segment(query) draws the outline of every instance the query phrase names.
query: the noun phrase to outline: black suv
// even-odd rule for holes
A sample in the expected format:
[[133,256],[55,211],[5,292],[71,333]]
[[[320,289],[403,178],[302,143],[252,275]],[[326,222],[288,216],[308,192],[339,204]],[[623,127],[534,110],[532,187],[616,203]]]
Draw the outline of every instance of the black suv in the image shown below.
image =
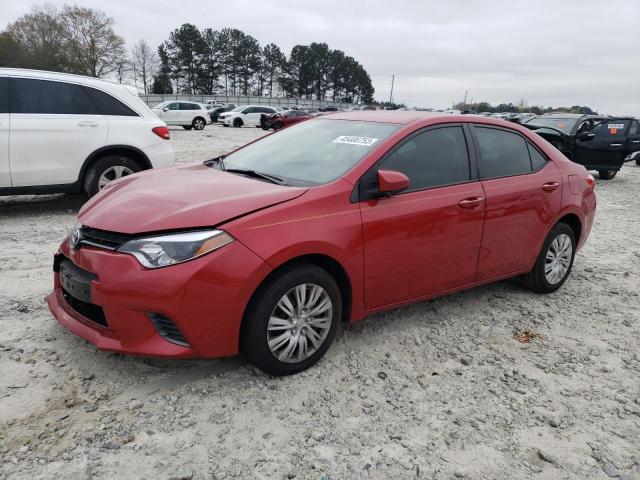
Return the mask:
[[236,106],[233,104],[227,104],[227,105],[214,108],[209,114],[211,122],[214,123],[218,121],[218,118],[221,113],[233,110]]
[[606,180],[613,179],[626,160],[634,158],[640,150],[640,125],[637,119],[629,117],[608,117],[562,113],[552,113],[533,118],[523,123],[524,126],[533,130],[551,143],[570,159],[576,163],[584,165],[588,170],[597,170],[601,179]]

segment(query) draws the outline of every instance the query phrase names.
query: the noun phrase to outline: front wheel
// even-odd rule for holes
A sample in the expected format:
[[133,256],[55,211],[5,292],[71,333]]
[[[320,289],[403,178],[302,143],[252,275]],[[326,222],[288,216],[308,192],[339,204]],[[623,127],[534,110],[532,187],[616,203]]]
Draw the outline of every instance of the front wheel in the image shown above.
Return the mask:
[[98,160],[94,165],[92,165],[85,176],[84,189],[86,193],[90,196],[94,195],[105,187],[110,182],[132,174],[141,170],[140,166],[134,161],[126,157],[114,155],[115,156],[108,156]]
[[284,127],[282,122],[277,122],[273,125],[273,129],[276,130],[278,130]]
[[559,223],[554,226],[545,239],[541,250],[532,270],[524,276],[523,283],[529,288],[539,293],[550,293],[555,291],[561,287],[566,280],[571,271],[575,255],[576,247],[576,242],[575,235],[571,227],[564,223]]
[[341,318],[342,302],[340,290],[332,276],[325,270],[317,266],[309,264],[302,264],[285,270],[259,289],[252,300],[244,319],[241,337],[241,353],[255,366],[266,373],[275,376],[289,375],[306,369],[315,364],[325,353],[333,341]]
[[602,180],[610,180],[614,178],[616,176],[617,172],[616,170],[601,170],[597,173],[599,173],[599,178]]
[[198,117],[193,120],[192,125],[195,130],[202,130],[206,127],[206,122],[203,118],[199,117]]
[[235,118],[233,122],[233,126],[237,128],[242,127],[243,123],[243,121],[239,118]]

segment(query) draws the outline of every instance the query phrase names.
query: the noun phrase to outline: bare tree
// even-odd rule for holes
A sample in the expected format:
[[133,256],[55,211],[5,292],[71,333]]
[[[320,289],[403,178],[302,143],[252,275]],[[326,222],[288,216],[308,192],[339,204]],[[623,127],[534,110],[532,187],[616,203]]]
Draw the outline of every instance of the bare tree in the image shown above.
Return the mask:
[[132,62],[134,78],[142,83],[144,94],[150,93],[149,92],[153,79],[158,67],[158,58],[155,50],[151,49],[144,39],[140,39],[134,46],[132,50]]
[[117,71],[125,54],[123,38],[115,33],[113,26],[114,21],[104,13],[92,9],[75,6],[64,6],[61,15],[64,27],[73,69],[78,73],[96,77],[101,77]]
[[135,80],[135,73],[134,66],[132,60],[124,56],[118,60],[114,73],[117,79],[121,85],[129,76],[132,72]]

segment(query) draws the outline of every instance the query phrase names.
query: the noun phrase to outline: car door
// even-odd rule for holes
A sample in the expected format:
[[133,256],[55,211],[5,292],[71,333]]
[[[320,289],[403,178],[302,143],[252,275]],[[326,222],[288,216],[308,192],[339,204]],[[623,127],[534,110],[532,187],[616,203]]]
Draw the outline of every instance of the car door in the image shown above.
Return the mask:
[[363,225],[365,301],[368,308],[375,308],[396,303],[462,286],[473,282],[475,276],[484,216],[484,192],[471,167],[468,131],[460,124],[427,128],[411,135],[390,151],[377,166],[368,172],[360,182],[360,192],[372,191],[370,185],[377,185],[377,170],[382,169],[400,171],[409,177],[410,189],[394,196],[384,197],[362,193],[360,205]]
[[261,109],[258,107],[247,107],[243,112],[242,119],[245,126],[251,126],[259,124]]
[[473,131],[478,153],[478,169],[486,197],[486,210],[483,237],[476,280],[481,281],[506,276],[528,269],[536,258],[543,240],[561,207],[562,191],[562,178],[559,170],[553,162],[548,160],[534,145],[517,132],[497,127],[474,125]]
[[627,141],[628,131],[630,129],[631,119],[608,119],[595,126],[590,132],[586,132],[579,136],[576,140],[575,152],[572,160],[577,163],[584,165],[587,169],[598,170],[619,170],[629,152],[630,145]]
[[640,122],[637,120],[633,120],[630,128],[627,141],[628,143],[628,150],[627,155],[628,157],[640,151]]
[[180,113],[179,109],[178,102],[171,102],[163,107],[161,116],[159,117],[168,125],[181,125],[180,117]]
[[0,77],[0,188],[5,187],[9,187],[12,185],[10,172],[9,149],[10,122],[9,107],[9,77]]
[[9,154],[13,186],[47,185],[66,184],[77,181],[84,161],[96,150],[105,145],[108,129],[108,123],[105,117],[99,114],[97,108],[79,84],[41,79],[11,77],[10,90],[10,110],[11,132],[9,142]]

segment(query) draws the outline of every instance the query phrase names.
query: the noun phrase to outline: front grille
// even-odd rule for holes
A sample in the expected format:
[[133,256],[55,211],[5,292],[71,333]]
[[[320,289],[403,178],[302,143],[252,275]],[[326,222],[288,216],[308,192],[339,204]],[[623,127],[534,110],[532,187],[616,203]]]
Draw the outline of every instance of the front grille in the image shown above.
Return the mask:
[[105,231],[85,226],[80,226],[80,239],[78,244],[84,244],[111,250],[116,250],[132,238],[131,235],[124,234]]
[[171,319],[165,316],[155,313],[149,313],[148,316],[159,334],[168,341],[175,344],[185,347],[189,347],[189,345],[179,329]]
[[72,309],[84,317],[106,328],[107,324],[103,309],[99,306],[94,304],[85,302],[75,298],[65,290],[62,288],[63,297]]

